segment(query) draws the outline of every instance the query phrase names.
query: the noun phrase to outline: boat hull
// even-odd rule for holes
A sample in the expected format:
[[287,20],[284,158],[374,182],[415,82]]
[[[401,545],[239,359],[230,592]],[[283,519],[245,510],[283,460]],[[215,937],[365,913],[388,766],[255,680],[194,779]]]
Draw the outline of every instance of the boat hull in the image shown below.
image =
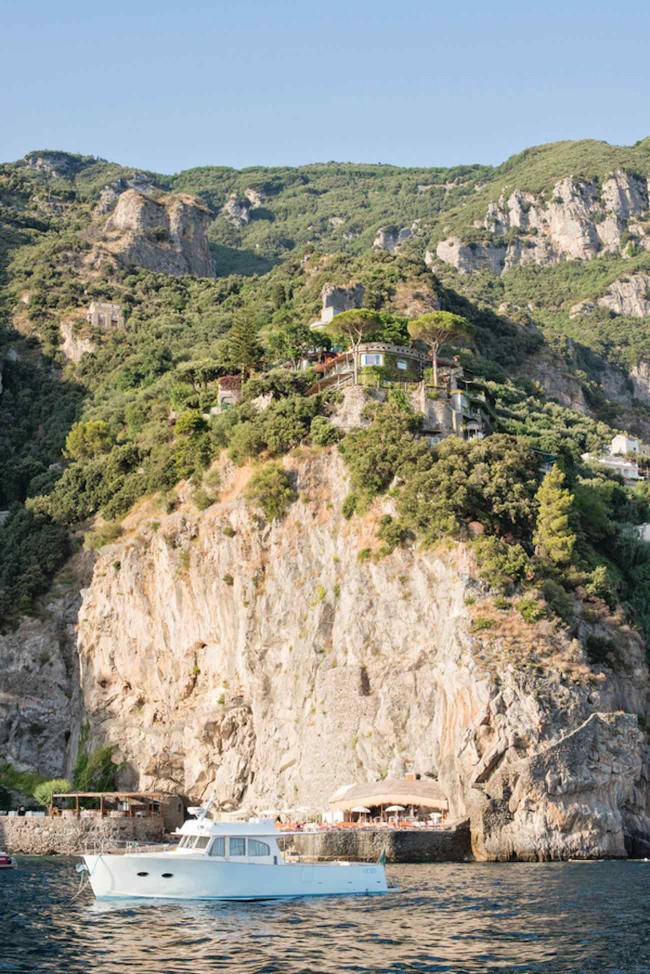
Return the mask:
[[102,854],[84,856],[94,894],[99,899],[111,898],[248,900],[325,895],[381,894],[388,891],[384,867],[382,863],[293,863],[261,864],[220,861],[207,857],[181,857],[176,854],[158,855],[146,853],[124,855]]

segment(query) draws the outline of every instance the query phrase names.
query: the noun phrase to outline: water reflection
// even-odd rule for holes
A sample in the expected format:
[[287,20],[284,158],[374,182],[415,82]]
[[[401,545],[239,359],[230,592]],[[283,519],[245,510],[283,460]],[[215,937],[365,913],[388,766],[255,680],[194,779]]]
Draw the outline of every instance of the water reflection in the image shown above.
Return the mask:
[[21,859],[21,870],[0,876],[0,972],[89,972],[96,974],[172,974],[229,971],[239,974],[327,974],[331,972],[452,972],[456,974],[503,972],[544,972],[548,974],[649,974],[650,944],[647,919],[650,902],[650,863],[447,865],[394,867],[388,872],[401,891],[383,897],[310,899],[280,902],[230,904],[222,903],[96,902],[88,891],[73,900],[79,882],[70,859]]

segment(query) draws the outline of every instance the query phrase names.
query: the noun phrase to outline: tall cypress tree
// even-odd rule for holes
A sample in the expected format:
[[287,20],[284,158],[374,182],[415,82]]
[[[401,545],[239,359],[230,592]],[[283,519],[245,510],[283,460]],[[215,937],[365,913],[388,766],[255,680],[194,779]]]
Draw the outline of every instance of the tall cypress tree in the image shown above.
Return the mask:
[[536,494],[538,509],[536,528],[533,538],[537,557],[544,567],[554,570],[566,568],[570,564],[576,536],[570,527],[570,516],[574,497],[565,486],[565,475],[556,465],[551,472],[547,474]]
[[240,370],[245,377],[259,365],[262,354],[257,335],[257,329],[251,312],[245,309],[240,309],[235,313],[232,326],[226,337],[227,360],[229,365]]

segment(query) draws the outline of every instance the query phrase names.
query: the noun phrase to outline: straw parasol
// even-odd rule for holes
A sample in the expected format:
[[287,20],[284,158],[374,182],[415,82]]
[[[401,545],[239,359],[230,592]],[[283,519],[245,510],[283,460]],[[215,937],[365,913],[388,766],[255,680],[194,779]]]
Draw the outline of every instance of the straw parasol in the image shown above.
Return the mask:
[[364,806],[358,806],[351,809],[352,813],[365,814],[371,814],[371,809]]
[[404,806],[398,805],[390,805],[385,808],[385,811],[390,812],[401,812],[406,810]]

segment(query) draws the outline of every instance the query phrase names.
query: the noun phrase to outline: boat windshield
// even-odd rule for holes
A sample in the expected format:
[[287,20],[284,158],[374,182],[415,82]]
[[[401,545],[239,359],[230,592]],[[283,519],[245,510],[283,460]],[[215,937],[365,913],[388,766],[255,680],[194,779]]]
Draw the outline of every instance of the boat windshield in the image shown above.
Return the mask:
[[205,851],[210,843],[210,836],[196,836],[190,835],[188,836],[183,836],[177,848],[187,850]]
[[186,851],[207,852],[211,856],[223,858],[264,858],[272,855],[272,850],[269,843],[256,838],[248,838],[241,836],[221,836],[217,837],[187,835],[182,837],[177,847],[177,851]]

